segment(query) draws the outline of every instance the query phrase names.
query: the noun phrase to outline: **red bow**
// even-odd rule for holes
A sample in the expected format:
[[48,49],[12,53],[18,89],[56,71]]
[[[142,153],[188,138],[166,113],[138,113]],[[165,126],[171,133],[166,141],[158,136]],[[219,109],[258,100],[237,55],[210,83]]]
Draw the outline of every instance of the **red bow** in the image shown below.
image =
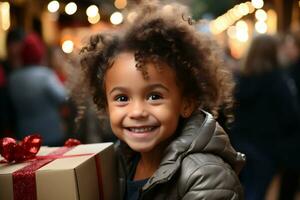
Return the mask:
[[[19,162],[32,159],[35,157],[39,150],[40,149],[42,140],[40,135],[30,135],[25,137],[22,141],[18,142],[14,139],[13,138],[7,137],[0,139],[0,152],[1,156],[5,158],[6,161],[11,162]],[[69,139],[66,141],[64,146],[70,147],[75,146],[80,144],[80,141],[75,139]]]

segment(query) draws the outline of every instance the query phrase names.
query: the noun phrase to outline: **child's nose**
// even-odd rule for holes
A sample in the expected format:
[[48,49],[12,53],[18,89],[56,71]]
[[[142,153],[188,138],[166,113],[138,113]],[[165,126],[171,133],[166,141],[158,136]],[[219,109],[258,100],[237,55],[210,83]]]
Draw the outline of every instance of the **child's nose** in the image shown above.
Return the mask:
[[148,111],[147,113],[146,107],[143,102],[139,101],[134,101],[136,102],[132,102],[132,106],[130,108],[129,114],[130,118],[144,118],[148,116]]

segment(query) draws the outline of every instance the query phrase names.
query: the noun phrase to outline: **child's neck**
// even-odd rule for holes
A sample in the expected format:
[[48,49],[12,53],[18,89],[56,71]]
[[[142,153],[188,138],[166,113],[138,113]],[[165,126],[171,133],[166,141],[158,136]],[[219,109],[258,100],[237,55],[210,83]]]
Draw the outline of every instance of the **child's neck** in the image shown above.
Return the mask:
[[161,151],[154,151],[156,152],[150,151],[152,152],[142,153],[140,159],[136,168],[135,174],[133,179],[135,180],[139,180],[146,179],[152,176],[153,174],[158,168],[160,164],[161,159],[161,155],[162,155]]

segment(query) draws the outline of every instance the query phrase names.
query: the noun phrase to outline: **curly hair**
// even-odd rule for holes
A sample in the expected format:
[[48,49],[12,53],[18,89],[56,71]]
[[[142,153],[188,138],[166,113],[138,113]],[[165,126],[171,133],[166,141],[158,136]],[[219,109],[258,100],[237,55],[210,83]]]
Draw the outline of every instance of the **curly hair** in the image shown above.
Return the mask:
[[[150,62],[154,63],[158,70],[165,65],[159,65],[160,61],[166,63],[175,71],[178,84],[181,88],[184,96],[192,98],[196,101],[198,107],[212,113],[216,118],[220,107],[228,111],[232,106],[232,91],[234,86],[231,73],[227,70],[222,61],[220,51],[214,40],[207,34],[198,32],[193,25],[191,18],[187,18],[188,14],[184,6],[177,4],[162,5],[152,0],[150,3],[139,5],[139,10],[135,18],[134,22],[130,23],[123,27],[122,31],[114,32],[102,33],[92,36],[89,42],[81,51],[81,69],[83,73],[83,78],[81,82],[78,82],[78,88],[83,89],[91,95],[99,111],[104,111],[107,105],[105,91],[105,74],[108,68],[112,66],[115,58],[119,53],[127,51],[135,53],[136,66],[147,80],[148,75],[145,63]],[[75,90],[77,95],[79,90]]]

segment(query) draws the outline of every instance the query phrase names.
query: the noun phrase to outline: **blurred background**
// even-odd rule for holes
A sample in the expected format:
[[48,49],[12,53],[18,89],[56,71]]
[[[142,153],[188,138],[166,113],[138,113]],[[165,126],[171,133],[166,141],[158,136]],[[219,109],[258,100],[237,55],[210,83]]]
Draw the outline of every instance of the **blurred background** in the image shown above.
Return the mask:
[[[86,0],[82,1],[78,0],[71,1],[65,0],[56,1],[36,0],[13,0],[9,1],[0,1],[0,58],[5,57],[5,38],[8,30],[14,27],[21,27],[27,31],[36,31],[41,34],[47,44],[56,44],[60,46],[65,53],[71,53],[74,48],[80,47],[82,40],[90,34],[112,28],[118,28],[122,23],[124,19],[134,16],[134,12],[128,12],[128,8],[133,4],[139,3],[140,0]],[[254,0],[250,1],[236,0],[178,0],[178,2],[188,5],[191,9],[194,19],[207,19],[209,22],[205,31],[223,39],[219,39],[228,42],[232,53],[236,58],[240,58],[252,37],[257,34],[264,33],[268,33],[273,34],[299,28],[299,1],[295,0]]]
[[[221,109],[218,120],[228,132],[234,146],[247,155],[247,164],[240,177],[245,190],[245,200],[253,200],[300,199],[299,173],[300,169],[300,103],[299,99],[300,77],[300,0],[172,0],[161,0],[166,3],[175,2],[187,5],[190,9],[198,31],[210,35],[217,40],[221,47],[224,64],[232,73],[237,86],[234,91],[235,101],[234,111],[235,121],[229,125],[226,121],[226,110]],[[79,139],[84,143],[115,141],[116,139],[111,132],[106,116],[99,116],[91,99],[87,99],[84,107],[77,107],[69,96],[67,76],[72,72],[71,68],[78,65],[78,52],[90,35],[107,30],[118,30],[126,20],[131,21],[136,17],[135,10],[130,8],[141,3],[140,0],[0,0],[0,137],[14,137],[20,140],[28,134],[39,133],[44,137],[43,145],[55,146],[62,145],[66,138],[72,137]],[[83,115],[80,119],[76,118],[78,113]]]

